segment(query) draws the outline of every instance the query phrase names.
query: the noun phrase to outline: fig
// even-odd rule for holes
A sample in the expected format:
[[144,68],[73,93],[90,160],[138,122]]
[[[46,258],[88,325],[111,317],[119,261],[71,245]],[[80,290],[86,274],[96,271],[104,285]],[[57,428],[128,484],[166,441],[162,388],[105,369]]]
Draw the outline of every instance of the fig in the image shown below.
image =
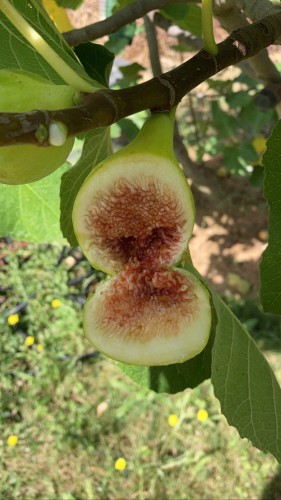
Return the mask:
[[195,213],[192,194],[187,181],[175,158],[173,150],[173,132],[174,120],[173,113],[159,113],[149,118],[136,138],[126,147],[106,159],[95,168],[86,179],[75,200],[73,211],[73,224],[76,237],[84,253],[93,266],[113,276],[102,282],[88,299],[84,307],[84,334],[96,348],[114,359],[130,364],[154,366],[183,362],[195,356],[203,350],[208,341],[211,325],[211,308],[209,291],[193,273],[172,266],[178,263],[188,249],[188,243],[193,230]]
[[90,296],[84,307],[84,328],[86,337],[97,349],[113,359],[129,364],[155,366],[184,362],[200,353],[206,345],[209,337],[211,325],[211,317],[209,293],[205,286],[192,274],[182,269],[159,267],[153,269],[128,265],[120,274],[101,283],[97,288],[94,295]]
[[[51,110],[60,109],[73,106],[73,98],[77,91],[66,85],[56,85],[40,77],[30,73],[16,71],[0,70],[0,112],[26,112],[35,109],[46,109]],[[21,145],[5,146],[0,148],[0,182],[7,184],[22,184],[34,182],[50,174],[64,163],[72,149],[74,142],[74,138],[70,137],[60,141],[64,143],[59,146],[40,147],[35,145]]]

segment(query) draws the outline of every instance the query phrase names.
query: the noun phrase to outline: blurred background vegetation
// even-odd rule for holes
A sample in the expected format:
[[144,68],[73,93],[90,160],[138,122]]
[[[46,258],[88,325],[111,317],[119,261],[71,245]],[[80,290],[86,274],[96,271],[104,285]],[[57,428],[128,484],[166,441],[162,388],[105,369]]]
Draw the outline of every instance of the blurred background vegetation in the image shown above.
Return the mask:
[[[91,268],[79,250],[57,245],[35,245],[12,241],[7,237],[0,241],[1,415],[1,434],[0,438],[2,469],[0,480],[0,498],[85,499],[246,499],[281,500],[281,469],[274,458],[259,451],[226,424],[208,381],[194,390],[175,395],[157,394],[141,389],[125,376],[112,361],[95,352],[83,336],[81,310],[87,296],[104,276]],[[178,116],[179,131],[188,150],[186,164],[206,177],[208,188],[195,183],[194,190],[197,207],[196,239],[200,241],[200,252],[195,252],[199,268],[223,294],[231,308],[253,336],[281,380],[280,318],[263,313],[258,298],[258,270],[258,261],[266,242],[266,207],[262,195],[263,166],[262,159],[266,140],[277,118],[274,108],[259,110],[253,98],[264,86],[233,67],[194,90],[182,101]],[[145,30],[141,20],[108,37],[106,46],[120,57],[112,84],[116,88],[126,87],[151,77]],[[195,51],[196,42],[187,16],[180,28],[189,32],[188,39],[176,38],[157,28],[160,57],[165,71],[186,59]],[[146,116],[145,112],[112,126],[112,137],[116,148],[132,139],[136,135]],[[82,9],[69,15],[72,23],[89,22],[88,9],[98,21],[98,2],[84,1]],[[166,21],[176,22],[176,12],[166,11]],[[130,2],[102,2],[112,9]],[[217,25],[216,37],[226,36]],[[200,238],[203,233],[207,235],[204,247]],[[280,71],[275,51],[272,57]],[[63,11],[56,20],[65,19]],[[236,241],[241,242],[238,256]],[[252,253],[245,259],[249,247]],[[209,263],[207,271],[204,266],[207,259]],[[240,227],[234,231],[238,219]],[[215,267],[224,261],[224,267]]]
[[[1,265],[0,272],[2,352],[1,441],[2,470],[0,488],[2,498],[44,498],[85,499],[154,498],[185,499],[250,498],[281,499],[281,470],[275,459],[262,453],[240,438],[235,429],[229,428],[213,395],[210,381],[206,382],[194,390],[175,395],[157,394],[141,389],[122,374],[114,362],[94,351],[83,337],[81,322],[81,309],[86,297],[104,275],[91,268],[78,249],[48,245],[29,245],[6,240],[1,241]],[[249,329],[280,375],[281,367],[279,318],[263,314],[257,300],[234,300],[229,296],[228,301],[239,318]]]

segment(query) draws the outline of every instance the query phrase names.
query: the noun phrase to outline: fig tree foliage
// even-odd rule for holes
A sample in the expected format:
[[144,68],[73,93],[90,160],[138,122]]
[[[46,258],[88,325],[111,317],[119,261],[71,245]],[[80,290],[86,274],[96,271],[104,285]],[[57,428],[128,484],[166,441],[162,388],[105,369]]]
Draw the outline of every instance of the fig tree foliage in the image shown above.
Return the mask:
[[[119,112],[118,103],[105,91],[114,57],[105,48],[92,44],[73,49],[59,32],[40,3],[35,0],[2,0],[0,5],[1,47],[0,70],[0,188],[1,235],[28,241],[61,242],[75,246],[79,243],[90,263],[110,275],[89,298],[84,311],[84,326],[87,337],[101,350],[118,361],[120,368],[138,384],[159,392],[174,393],[195,387],[206,379],[211,378],[216,396],[229,423],[261,450],[272,453],[281,463],[281,390],[273,370],[247,331],[225,304],[193,267],[188,247],[194,224],[195,210],[190,188],[175,158],[172,145],[173,129],[170,109],[154,109],[152,96],[143,94],[144,99],[151,99],[152,114],[139,134],[129,145],[112,154],[109,130],[104,124],[110,106]],[[281,224],[281,167],[281,126],[278,122],[268,140],[263,162],[265,173],[265,193],[269,206],[269,243],[261,263],[261,295],[266,311],[281,315]],[[197,36],[200,25],[200,8],[192,4],[170,6],[161,10],[168,20],[181,24],[184,18],[192,32],[192,11],[196,20],[194,31]],[[144,110],[148,107],[131,98],[136,90],[130,83],[136,76],[134,67],[124,72],[122,92],[126,92],[134,115],[135,105]],[[83,144],[81,157],[68,157],[76,135]],[[241,116],[234,118],[230,112],[221,123],[222,136]],[[171,76],[159,79],[172,97],[177,91]],[[217,58],[212,38],[212,54],[205,53],[206,66]],[[77,120],[82,116],[85,121],[84,133],[76,134]],[[98,104],[93,118],[90,107],[93,92]],[[120,126],[124,129],[128,123],[121,119]],[[185,17],[177,15],[184,7]],[[252,162],[257,159],[251,148]],[[219,137],[211,145],[216,148]],[[194,72],[194,87],[198,83]]]

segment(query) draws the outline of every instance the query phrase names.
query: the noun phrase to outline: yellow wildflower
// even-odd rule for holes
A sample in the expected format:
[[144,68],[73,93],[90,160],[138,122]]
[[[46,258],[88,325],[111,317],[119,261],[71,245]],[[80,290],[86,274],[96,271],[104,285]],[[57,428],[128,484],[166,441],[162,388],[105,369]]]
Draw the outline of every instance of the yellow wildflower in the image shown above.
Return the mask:
[[33,345],[35,340],[33,336],[27,336],[25,340],[25,345],[28,346],[28,347]]
[[7,442],[8,446],[13,447],[17,445],[18,441],[18,437],[15,435],[10,435],[7,440]]
[[60,307],[61,305],[61,301],[58,299],[53,299],[51,303],[52,308],[54,308],[55,309]]
[[174,427],[178,424],[179,420],[179,417],[177,415],[173,414],[172,414],[170,415],[169,415],[168,419],[168,423],[170,427]]
[[126,469],[127,464],[126,460],[122,457],[119,457],[115,462],[115,470],[120,471],[122,471]]
[[207,410],[203,409],[201,409],[197,411],[197,418],[199,422],[203,422],[207,420],[209,418],[209,414],[208,414]]
[[37,350],[38,352],[42,352],[44,350],[44,346],[42,344],[38,344],[37,346]]
[[9,316],[8,315],[7,321],[10,326],[16,325],[19,321],[19,315],[17,314],[13,314]]

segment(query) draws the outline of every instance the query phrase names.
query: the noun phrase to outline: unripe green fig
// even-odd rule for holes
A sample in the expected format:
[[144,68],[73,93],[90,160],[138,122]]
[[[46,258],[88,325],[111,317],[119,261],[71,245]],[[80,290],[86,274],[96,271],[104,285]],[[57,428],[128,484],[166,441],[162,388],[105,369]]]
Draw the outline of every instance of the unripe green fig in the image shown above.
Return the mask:
[[115,359],[129,364],[144,365],[164,365],[181,362],[193,357],[202,351],[208,342],[211,325],[211,308],[209,291],[191,272],[171,267],[177,263],[188,249],[188,243],[193,230],[195,213],[192,194],[186,179],[176,160],[173,150],[173,132],[174,120],[173,113],[160,113],[152,116],[145,124],[134,141],[120,151],[109,157],[96,167],[83,184],[75,201],[73,212],[73,225],[78,242],[92,265],[114,276],[100,284],[95,292],[87,301],[84,308],[84,329],[86,337],[102,352]]
[[[13,112],[17,113],[30,111],[36,109],[45,109],[50,110],[61,109],[74,106],[73,100],[76,90],[66,85],[55,85],[48,81],[34,74],[17,71],[0,70],[0,112]],[[0,182],[8,184],[22,184],[34,182],[50,174],[64,163],[72,149],[74,142],[74,138],[70,137],[65,140],[60,140],[60,146],[41,147],[34,145],[20,145],[0,147]]]

